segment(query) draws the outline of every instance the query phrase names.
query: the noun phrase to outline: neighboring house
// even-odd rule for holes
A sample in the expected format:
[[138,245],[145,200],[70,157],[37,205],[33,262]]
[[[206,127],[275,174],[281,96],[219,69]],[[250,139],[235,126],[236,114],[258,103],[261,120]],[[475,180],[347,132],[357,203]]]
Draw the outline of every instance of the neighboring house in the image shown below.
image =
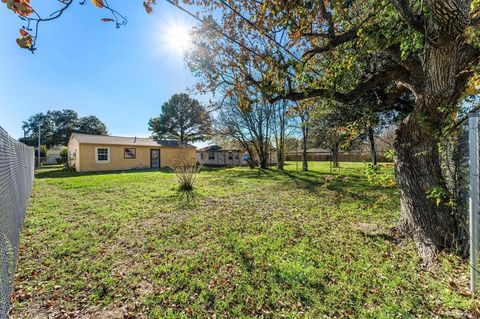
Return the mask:
[[63,146],[57,146],[47,150],[46,155],[46,164],[58,164],[58,163],[57,159],[61,159],[61,155],[60,155],[62,151],[65,147]]
[[[217,166],[247,166],[248,162],[244,160],[244,156],[249,154],[247,151],[241,148],[234,146],[230,146],[226,145],[222,146],[217,145],[213,145],[202,148],[196,149],[196,161],[204,165]],[[277,154],[275,150],[271,150],[269,158],[269,165],[274,165],[278,163]],[[257,163],[259,160],[256,154],[254,159]]]
[[78,172],[92,171],[123,170],[141,168],[149,168],[172,167],[176,161],[180,161],[191,160],[193,164],[195,160],[195,148],[190,145],[180,143],[176,141],[157,141],[147,138],[108,136],[92,135],[73,133],[70,138],[68,145],[69,163]]
[[202,148],[196,150],[196,162],[206,165],[219,166],[237,166],[248,165],[243,159],[245,153],[243,150],[236,148],[223,148],[217,145],[213,145]]

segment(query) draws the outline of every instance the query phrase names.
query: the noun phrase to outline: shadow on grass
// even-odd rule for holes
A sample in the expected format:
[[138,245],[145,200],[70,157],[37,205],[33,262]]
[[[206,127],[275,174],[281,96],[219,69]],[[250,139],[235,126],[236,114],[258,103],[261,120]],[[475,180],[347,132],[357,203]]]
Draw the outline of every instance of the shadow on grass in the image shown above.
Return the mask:
[[364,231],[360,231],[360,233],[363,237],[375,240],[379,239],[380,240],[389,242],[393,244],[397,244],[400,243],[401,239],[400,238],[395,236],[391,233],[383,233],[385,232],[377,233],[369,233]]
[[67,171],[69,170],[54,168],[56,169],[40,169],[35,172],[35,177],[40,179],[45,178],[62,178],[75,177],[86,176],[109,175],[127,174],[138,173],[161,172],[169,173],[172,171],[168,168],[150,169],[137,169],[125,170],[103,171],[85,172],[81,172]]
[[[171,169],[166,167],[153,169],[152,168],[138,169],[115,170],[103,171],[81,172],[70,171],[65,169],[59,165],[51,167],[44,167],[41,169],[35,171],[35,178],[63,178],[84,176],[101,175],[110,175],[125,174],[138,173],[161,172],[168,173],[172,172]],[[203,166],[201,171],[209,172],[224,171],[229,169],[229,167],[215,167]]]
[[[379,190],[379,186],[371,183],[367,179],[360,168],[342,168],[333,172],[312,170],[306,172],[287,170],[280,171],[271,168],[267,169],[258,169],[239,168],[227,169],[223,168],[221,175],[215,175],[208,177],[218,179],[218,183],[229,185],[237,183],[241,179],[250,179],[282,182],[286,185],[316,193],[320,192],[319,187],[323,187],[338,194],[343,197],[346,195],[356,199],[365,200],[369,201],[372,197],[367,195]],[[393,191],[397,188],[394,186],[382,187],[385,191]],[[218,168],[208,170],[213,172],[220,169]]]
[[199,195],[198,194],[195,189],[190,189],[192,190],[177,190],[177,194],[178,199],[183,200],[185,203],[190,204],[195,202]]
[[191,190],[187,191],[181,190],[177,187],[174,188],[172,193],[167,196],[163,196],[159,197],[162,201],[162,203],[165,203],[165,199],[169,201],[173,204],[179,209],[190,209],[194,208],[198,206],[199,199],[203,197],[198,191],[198,187],[196,186]]
[[[252,169],[247,168],[209,167],[202,167],[201,172],[213,173],[207,176],[216,180],[223,185],[232,185],[237,183],[241,179],[249,179],[282,182],[286,185],[316,193],[320,193],[319,187],[323,187],[328,190],[335,192],[340,197],[346,196],[361,200],[370,201],[373,197],[369,195],[378,190],[378,186],[370,183],[363,175],[361,169],[355,168],[344,168],[340,171],[333,172],[312,170],[306,172],[289,170],[279,171],[273,168],[263,169],[256,168]],[[172,171],[168,168],[152,169],[140,169],[109,171],[83,172],[72,172],[57,167],[55,168],[46,168],[35,171],[36,178],[64,178],[86,176],[129,174],[147,173],[156,172],[170,173]],[[178,191],[181,200],[187,203],[192,203],[198,195],[195,191]],[[384,187],[385,191],[392,191],[397,188],[393,186],[391,187]],[[292,166],[292,164],[288,164],[285,166]]]

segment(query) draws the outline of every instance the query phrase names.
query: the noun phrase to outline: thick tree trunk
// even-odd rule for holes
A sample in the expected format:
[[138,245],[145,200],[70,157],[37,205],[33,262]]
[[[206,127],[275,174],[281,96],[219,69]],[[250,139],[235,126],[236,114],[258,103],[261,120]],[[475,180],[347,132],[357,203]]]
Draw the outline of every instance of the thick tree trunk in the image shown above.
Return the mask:
[[[459,5],[460,1],[450,0],[436,1],[428,0],[427,3],[431,16],[425,27],[426,38],[435,40],[426,41],[420,68],[413,66],[409,68],[410,78],[405,82],[397,82],[411,90],[416,99],[414,109],[400,125],[394,145],[397,183],[400,191],[401,215],[398,230],[412,237],[425,264],[431,264],[439,250],[462,247],[468,238],[466,238],[461,217],[457,215],[449,205],[450,197],[442,171],[438,146],[442,130],[449,123],[468,80],[472,76],[471,63],[478,63],[478,50],[467,44],[464,31],[468,23],[469,6],[465,1]],[[431,195],[432,189],[440,199],[439,204]]]
[[371,164],[375,167],[377,164],[377,155],[375,146],[374,133],[373,129],[371,126],[368,131],[368,136],[370,145],[371,159]]
[[[438,140],[434,134],[425,130],[424,124],[420,124],[416,117],[414,112],[399,126],[395,143],[395,174],[400,193],[401,215],[397,230],[404,235],[412,237],[417,247],[419,254],[426,266],[430,265],[435,258],[439,250],[454,248],[462,239],[459,224],[448,205],[449,198],[444,178],[442,174],[438,145]],[[429,196],[435,189],[440,194],[438,205],[436,199]]]

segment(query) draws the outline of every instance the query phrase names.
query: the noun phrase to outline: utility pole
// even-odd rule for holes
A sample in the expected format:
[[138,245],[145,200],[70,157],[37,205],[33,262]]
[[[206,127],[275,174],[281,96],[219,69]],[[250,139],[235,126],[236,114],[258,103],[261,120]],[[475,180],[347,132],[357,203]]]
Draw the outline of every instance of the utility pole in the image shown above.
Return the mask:
[[37,160],[38,166],[36,167],[40,168],[41,166],[41,123],[39,123],[38,128],[38,151],[37,156],[38,154]]

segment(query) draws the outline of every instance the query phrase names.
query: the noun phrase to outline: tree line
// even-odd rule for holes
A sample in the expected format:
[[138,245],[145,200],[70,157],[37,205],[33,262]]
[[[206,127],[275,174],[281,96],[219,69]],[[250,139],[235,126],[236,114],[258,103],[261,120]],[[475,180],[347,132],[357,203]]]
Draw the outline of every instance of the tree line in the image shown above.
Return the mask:
[[108,131],[106,125],[95,116],[92,115],[83,117],[79,117],[76,111],[69,109],[62,110],[50,110],[45,113],[38,113],[33,115],[23,122],[22,129],[24,132],[24,137],[19,141],[31,146],[37,146],[38,142],[38,136],[40,131],[41,144],[49,148],[57,146],[67,146],[70,136],[73,132],[97,135],[107,135]]
[[[267,168],[272,151],[276,151],[278,160],[277,168],[283,171],[286,155],[290,152],[302,149],[302,170],[308,171],[307,148],[322,147],[330,150],[334,167],[338,167],[339,151],[358,147],[363,141],[368,140],[370,145],[372,165],[377,165],[377,158],[375,140],[384,130],[398,120],[395,114],[380,116],[374,113],[368,112],[368,104],[354,104],[341,106],[352,109],[347,118],[346,112],[330,111],[320,104],[292,103],[281,101],[272,104],[265,99],[251,105],[249,110],[242,109],[234,96],[224,99],[216,109],[210,112],[197,100],[184,93],[174,95],[162,105],[160,115],[149,120],[149,128],[156,140],[171,139],[186,143],[209,140],[224,144],[235,142],[243,148],[248,155],[250,167]],[[259,158],[258,164],[252,159]]]

